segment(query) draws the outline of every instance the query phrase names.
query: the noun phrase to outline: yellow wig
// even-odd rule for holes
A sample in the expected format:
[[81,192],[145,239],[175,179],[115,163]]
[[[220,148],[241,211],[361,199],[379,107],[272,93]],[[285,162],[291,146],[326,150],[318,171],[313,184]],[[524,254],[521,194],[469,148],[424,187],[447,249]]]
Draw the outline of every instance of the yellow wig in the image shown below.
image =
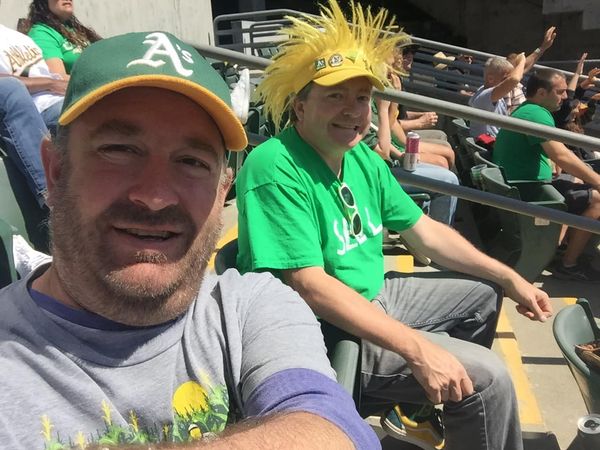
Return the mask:
[[275,57],[273,63],[265,70],[265,77],[257,88],[256,96],[265,103],[265,112],[271,118],[278,129],[284,114],[290,107],[295,95],[311,81],[327,86],[339,83],[355,76],[367,76],[375,86],[381,89],[387,82],[387,74],[390,69],[389,60],[396,46],[410,44],[410,37],[402,32],[398,32],[394,18],[390,18],[387,10],[381,9],[374,16],[368,6],[365,11],[361,5],[350,2],[352,14],[349,24],[336,0],[328,0],[328,6],[320,5],[320,16],[287,17],[293,23],[289,27],[282,29],[280,33],[289,36],[289,40],[281,44],[279,53]]

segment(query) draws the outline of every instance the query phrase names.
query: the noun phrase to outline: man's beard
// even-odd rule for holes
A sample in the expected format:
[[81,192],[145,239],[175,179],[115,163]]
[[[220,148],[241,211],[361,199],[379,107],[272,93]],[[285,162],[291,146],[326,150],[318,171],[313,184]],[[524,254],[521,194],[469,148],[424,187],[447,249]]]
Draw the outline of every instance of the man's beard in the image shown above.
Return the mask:
[[[178,206],[171,206],[155,212],[126,200],[117,201],[96,217],[89,218],[85,224],[77,205],[79,197],[68,185],[70,169],[65,167],[56,187],[55,198],[59,201],[53,206],[50,218],[51,242],[54,268],[63,289],[72,300],[83,308],[112,320],[129,325],[153,325],[174,319],[187,309],[198,293],[208,261],[217,244],[222,227],[220,207],[208,217],[200,232],[189,216]],[[163,225],[176,226],[185,238],[174,260],[169,261],[166,255],[157,251],[140,251],[133,255],[130,263],[120,264],[112,253],[113,248],[104,246],[102,238],[108,233],[115,219],[141,226],[159,227]],[[144,270],[138,267],[143,264],[159,270],[159,275],[144,278]]]

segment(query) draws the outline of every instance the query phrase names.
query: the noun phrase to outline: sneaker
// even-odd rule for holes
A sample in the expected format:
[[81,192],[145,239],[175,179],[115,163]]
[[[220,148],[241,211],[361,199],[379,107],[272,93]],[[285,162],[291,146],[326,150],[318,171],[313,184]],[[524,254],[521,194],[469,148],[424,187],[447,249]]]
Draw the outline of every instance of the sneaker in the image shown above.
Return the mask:
[[443,426],[440,411],[434,407],[430,407],[430,412],[427,416],[419,417],[417,421],[410,418],[404,415],[400,405],[396,405],[386,415],[381,417],[381,426],[389,436],[394,438],[417,446],[425,450],[438,450],[443,449],[445,444]]
[[583,281],[596,283],[600,283],[600,271],[596,270],[587,262],[583,262],[579,261],[575,266],[569,267],[564,266],[561,261],[557,261],[552,268],[552,275],[557,278],[563,280]]

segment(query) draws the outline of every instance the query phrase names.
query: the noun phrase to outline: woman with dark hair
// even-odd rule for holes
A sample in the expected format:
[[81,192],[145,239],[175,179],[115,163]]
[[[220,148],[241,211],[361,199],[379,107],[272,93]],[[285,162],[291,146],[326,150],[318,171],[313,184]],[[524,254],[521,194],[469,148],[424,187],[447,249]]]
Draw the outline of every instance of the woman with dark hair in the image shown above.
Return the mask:
[[28,34],[42,50],[43,56],[51,72],[59,74],[67,79],[73,65],[84,48],[101,38],[95,31],[82,25],[74,15],[73,0],[33,0],[29,7],[28,23],[30,27]]

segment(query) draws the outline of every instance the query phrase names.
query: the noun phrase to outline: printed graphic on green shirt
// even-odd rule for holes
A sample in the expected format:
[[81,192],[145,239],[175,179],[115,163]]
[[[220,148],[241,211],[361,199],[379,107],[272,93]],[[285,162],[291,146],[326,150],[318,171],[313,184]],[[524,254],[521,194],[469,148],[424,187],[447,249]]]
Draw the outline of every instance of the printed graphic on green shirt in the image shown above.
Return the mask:
[[[238,267],[243,272],[262,270],[278,271],[306,267],[322,267],[326,273],[344,283],[369,299],[373,299],[382,287],[384,272],[382,248],[382,231],[384,226],[400,231],[412,227],[421,216],[422,212],[401,188],[382,159],[364,144],[360,143],[345,153],[340,177],[335,175],[315,150],[300,137],[292,126],[253,150],[244,164],[236,182],[239,229]],[[352,199],[341,193],[346,187],[352,194]]]

